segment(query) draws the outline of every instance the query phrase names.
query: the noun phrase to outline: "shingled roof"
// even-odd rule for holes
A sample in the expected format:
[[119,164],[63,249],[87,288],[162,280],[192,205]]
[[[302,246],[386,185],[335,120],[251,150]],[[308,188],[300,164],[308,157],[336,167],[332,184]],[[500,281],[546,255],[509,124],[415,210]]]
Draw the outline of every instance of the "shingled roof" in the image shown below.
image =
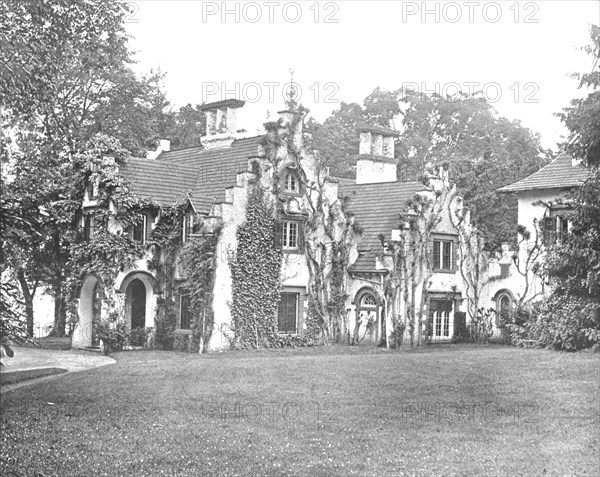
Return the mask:
[[174,163],[159,162],[151,159],[131,158],[120,167],[120,173],[127,181],[132,192],[139,198],[153,200],[162,206],[173,205],[179,200],[184,197],[192,190],[196,182],[196,169],[190,165],[183,165]]
[[162,206],[176,204],[181,198],[189,197],[197,213],[208,214],[213,204],[225,202],[225,189],[236,184],[236,173],[248,170],[248,158],[258,156],[260,140],[263,136],[235,140],[230,147],[207,149],[201,146],[193,147],[161,153],[157,159],[131,159],[121,167],[122,175],[129,181],[131,189],[138,197],[154,200]]
[[350,185],[340,184],[340,196],[348,197],[348,208],[355,216],[355,222],[364,229],[358,246],[359,252],[359,257],[349,269],[349,271],[368,272],[376,270],[376,256],[382,253],[380,235],[391,239],[391,230],[399,227],[399,215],[406,210],[407,202],[418,192],[425,190],[424,186],[421,182],[411,181],[409,182],[398,182],[363,184],[354,184]]
[[544,167],[537,172],[513,184],[498,189],[499,192],[515,192],[531,190],[579,187],[589,176],[589,171],[580,165],[573,165],[573,160],[569,155],[562,154],[549,164]]

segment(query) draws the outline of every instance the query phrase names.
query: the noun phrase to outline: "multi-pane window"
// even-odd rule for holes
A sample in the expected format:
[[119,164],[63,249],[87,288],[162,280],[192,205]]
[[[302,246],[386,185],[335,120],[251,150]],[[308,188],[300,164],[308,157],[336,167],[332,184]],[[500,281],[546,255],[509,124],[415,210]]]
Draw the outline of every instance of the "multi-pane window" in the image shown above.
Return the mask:
[[285,176],[285,191],[291,193],[299,193],[299,182],[297,173],[294,170],[288,169]]
[[452,301],[448,300],[430,300],[429,326],[428,333],[431,338],[450,338],[450,316],[452,309]]
[[188,213],[184,215],[183,224],[183,241],[185,241],[189,240],[190,236],[194,233],[195,221],[194,215],[190,213]]
[[433,268],[436,270],[452,270],[452,265],[453,241],[449,240],[434,240],[433,245]]
[[282,221],[282,225],[281,229],[282,231],[281,242],[283,249],[298,249],[299,245],[299,222],[295,221]]
[[299,293],[295,293],[283,292],[281,296],[278,308],[277,327],[279,333],[297,333],[297,325],[299,297]]
[[142,216],[137,222],[133,224],[132,229],[132,240],[140,243],[144,243],[145,241],[146,216]]
[[569,232],[569,219],[565,216],[552,216],[543,218],[543,225],[542,229],[543,235],[543,242],[547,245],[551,245],[557,242],[562,242],[566,237]]
[[179,317],[180,329],[191,329],[191,321],[190,300],[189,291],[186,289],[181,289],[179,294],[180,302]]
[[83,231],[84,240],[88,241],[92,239],[93,238],[95,233],[94,226],[94,220],[92,216],[88,214],[84,216]]

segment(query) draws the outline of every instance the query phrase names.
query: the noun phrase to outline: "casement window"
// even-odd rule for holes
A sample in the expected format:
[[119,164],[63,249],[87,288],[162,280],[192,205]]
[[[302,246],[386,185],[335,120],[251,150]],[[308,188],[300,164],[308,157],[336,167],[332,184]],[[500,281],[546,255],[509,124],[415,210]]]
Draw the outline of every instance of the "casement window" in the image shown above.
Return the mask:
[[87,214],[83,218],[83,236],[84,240],[88,241],[95,237],[95,223],[94,219],[91,215]]
[[284,220],[281,227],[282,231],[281,240],[282,248],[285,250],[297,250],[299,247],[299,232],[300,222],[296,221],[292,221]]
[[451,323],[450,323],[453,304],[451,300],[437,300],[431,299],[429,306],[429,312],[428,335],[431,338],[449,338],[451,335]]
[[189,290],[185,289],[180,289],[179,296],[179,329],[190,329],[192,320],[191,317],[190,303],[190,299]]
[[438,270],[453,271],[453,264],[454,242],[451,240],[433,240],[433,269]]
[[146,240],[146,235],[147,219],[146,215],[142,215],[130,228],[130,236],[131,240],[139,243],[144,244]]
[[304,248],[303,219],[296,216],[285,216],[280,220],[276,222],[275,243],[276,247],[280,248],[287,253],[301,253]]
[[280,299],[277,316],[277,328],[279,333],[284,333],[293,334],[297,333],[298,325],[300,298],[300,294],[298,293],[283,292]]
[[190,213],[186,213],[183,218],[183,242],[187,241],[195,231],[195,219],[194,214]]
[[296,170],[289,168],[287,168],[285,172],[284,182],[284,189],[286,193],[295,194],[299,194],[300,190],[300,183],[299,176]]
[[567,214],[565,214],[565,210],[563,209],[559,211],[551,211],[549,217],[544,217],[542,225],[542,229],[543,241],[545,245],[552,245],[556,243],[560,243],[565,240],[569,232],[570,226],[570,222]]

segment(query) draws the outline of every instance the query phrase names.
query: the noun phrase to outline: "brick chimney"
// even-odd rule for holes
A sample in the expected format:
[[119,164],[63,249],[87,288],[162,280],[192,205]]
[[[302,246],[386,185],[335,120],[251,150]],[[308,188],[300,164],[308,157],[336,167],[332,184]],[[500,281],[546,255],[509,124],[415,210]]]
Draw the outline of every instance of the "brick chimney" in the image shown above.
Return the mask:
[[397,180],[396,171],[397,161],[394,156],[394,138],[401,134],[393,130],[376,126],[363,125],[356,130],[360,133],[359,153],[357,159],[356,184],[371,183],[394,182]]
[[200,109],[204,111],[206,115],[206,128],[205,135],[201,137],[202,144],[207,149],[227,147],[231,145],[235,139],[236,135],[236,123],[237,109],[244,106],[245,101],[234,99],[229,99],[203,105]]

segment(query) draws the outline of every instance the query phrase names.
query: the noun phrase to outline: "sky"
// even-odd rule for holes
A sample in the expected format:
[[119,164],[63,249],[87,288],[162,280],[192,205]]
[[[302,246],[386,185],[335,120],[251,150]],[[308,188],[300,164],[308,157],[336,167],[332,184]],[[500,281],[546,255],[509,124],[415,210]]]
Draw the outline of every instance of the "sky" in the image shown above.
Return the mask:
[[568,131],[554,115],[569,104],[570,100],[585,94],[570,73],[591,71],[593,59],[580,48],[590,42],[589,24],[600,24],[600,1],[463,1],[451,2],[391,1],[304,1],[226,2],[137,0],[127,2],[132,9],[126,24],[137,63],[134,68],[142,74],[160,68],[166,75],[164,86],[173,107],[238,97],[247,103],[238,114],[238,128],[245,128],[250,134],[262,134],[262,123],[277,118],[277,111],[284,109],[284,97],[293,72],[293,80],[298,85],[301,102],[317,120],[323,121],[343,102],[362,102],[377,87],[388,91],[408,86],[421,92],[447,94],[480,91],[501,116],[522,121],[523,125],[540,134],[543,147],[554,149]]

